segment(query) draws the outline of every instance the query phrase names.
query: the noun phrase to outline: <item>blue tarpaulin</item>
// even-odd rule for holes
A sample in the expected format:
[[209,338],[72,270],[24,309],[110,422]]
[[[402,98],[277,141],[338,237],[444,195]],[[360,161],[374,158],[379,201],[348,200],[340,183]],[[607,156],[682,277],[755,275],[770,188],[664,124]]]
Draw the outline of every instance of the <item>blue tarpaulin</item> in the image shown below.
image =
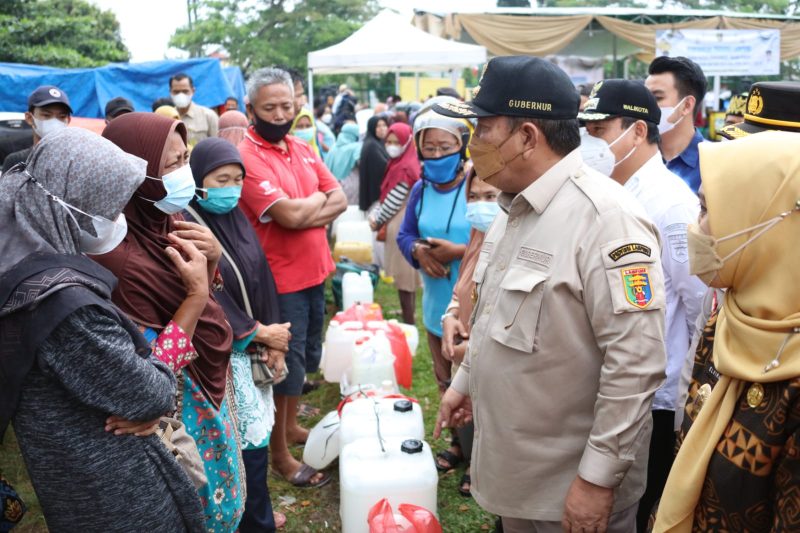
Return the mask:
[[75,116],[98,118],[103,118],[106,103],[114,97],[122,96],[132,101],[136,111],[151,111],[151,104],[156,99],[169,96],[169,77],[182,71],[192,77],[195,85],[194,102],[211,108],[223,104],[228,96],[235,96],[243,109],[244,98],[244,80],[238,67],[223,67],[218,59],[203,58],[185,60],[171,60],[137,63],[111,64],[104,67],[88,69],[64,69],[24,64],[0,63],[0,111],[19,112],[27,111],[27,96],[40,85],[55,85],[67,93]]

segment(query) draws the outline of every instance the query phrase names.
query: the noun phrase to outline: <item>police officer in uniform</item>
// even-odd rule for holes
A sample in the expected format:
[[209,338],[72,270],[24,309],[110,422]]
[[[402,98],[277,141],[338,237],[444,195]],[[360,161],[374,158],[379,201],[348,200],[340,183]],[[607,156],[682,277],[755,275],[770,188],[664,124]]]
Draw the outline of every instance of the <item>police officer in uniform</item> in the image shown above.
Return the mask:
[[483,508],[502,517],[504,532],[599,531],[634,532],[637,503],[643,492],[651,425],[650,408],[654,393],[665,380],[664,319],[665,298],[658,232],[633,197],[618,184],[584,165],[579,151],[578,96],[568,76],[549,61],[531,57],[496,57],[488,63],[472,103],[444,104],[433,107],[439,114],[479,119],[470,148],[477,175],[502,191],[498,201],[502,209],[486,235],[473,278],[477,291],[468,353],[442,400],[436,431],[474,419],[475,431],[472,459],[472,495]]

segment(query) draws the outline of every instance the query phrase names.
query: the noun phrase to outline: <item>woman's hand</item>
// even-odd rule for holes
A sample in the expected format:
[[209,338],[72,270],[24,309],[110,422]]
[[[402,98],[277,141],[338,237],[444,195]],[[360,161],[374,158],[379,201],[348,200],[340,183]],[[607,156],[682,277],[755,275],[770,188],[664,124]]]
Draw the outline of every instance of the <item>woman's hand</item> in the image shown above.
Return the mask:
[[[460,346],[463,342],[456,344],[456,337],[466,340],[469,336],[465,328],[458,317],[451,314],[446,316],[442,322],[442,353],[449,361],[454,361]],[[461,358],[463,361],[463,350],[461,350]]]
[[269,368],[271,368],[276,379],[280,377],[283,374],[285,366],[285,352],[273,349],[268,349],[265,358],[263,359]]
[[431,246],[431,256],[439,262],[445,265],[455,260],[462,258],[465,252],[466,247],[463,245],[459,245],[445,239],[433,238],[428,238],[427,240]]
[[165,252],[177,269],[187,291],[187,297],[197,296],[207,300],[209,288],[207,259],[190,240],[185,240],[171,233],[167,237],[174,245],[165,248]]
[[267,325],[259,324],[259,326],[254,341],[264,344],[269,348],[284,352],[288,351],[288,344],[291,338],[290,328],[292,324],[288,322],[281,324],[273,324]]
[[112,432],[116,435],[128,435],[132,434],[141,437],[148,436],[155,433],[158,427],[159,419],[148,421],[131,421],[119,416],[113,415],[106,419],[105,431]]
[[368,217],[368,222],[370,227],[372,231],[377,231],[380,227],[372,216]]
[[447,274],[447,270],[442,263],[433,256],[431,247],[425,244],[417,246],[417,247],[414,255],[424,272],[431,277],[438,278],[444,278]]
[[192,242],[208,260],[209,270],[213,272],[217,267],[220,258],[222,253],[222,248],[219,242],[209,228],[192,222],[184,221],[174,221],[176,231],[171,233],[178,237],[192,241]]

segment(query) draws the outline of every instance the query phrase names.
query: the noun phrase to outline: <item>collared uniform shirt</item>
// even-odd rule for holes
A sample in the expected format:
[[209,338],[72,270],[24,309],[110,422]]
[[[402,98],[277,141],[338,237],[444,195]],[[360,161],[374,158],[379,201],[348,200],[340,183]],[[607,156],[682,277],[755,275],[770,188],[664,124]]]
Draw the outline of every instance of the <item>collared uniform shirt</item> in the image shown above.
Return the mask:
[[699,161],[699,154],[698,145],[705,140],[698,130],[695,130],[694,136],[685,150],[675,158],[666,163],[667,168],[672,172],[679,176],[690,188],[696,195],[701,184]]
[[663,270],[666,299],[665,328],[666,351],[667,355],[666,382],[656,393],[652,409],[677,411],[678,385],[694,329],[694,323],[700,310],[707,287],[701,280],[689,273],[687,238],[687,224],[696,224],[699,212],[699,199],[679,177],[668,170],[662,161],[661,155],[657,153],[623,185],[641,204],[649,217],[655,224],[660,234],[662,245],[660,256]]
[[212,109],[198,105],[192,102],[189,107],[186,113],[181,116],[181,120],[187,128],[188,132],[188,140],[190,145],[194,146],[200,141],[209,137],[216,137],[218,134],[218,116]]
[[567,492],[576,475],[592,483],[615,489],[614,513],[634,505],[644,492],[648,445],[652,428],[650,409],[653,396],[664,380],[664,286],[658,250],[658,232],[637,203],[621,186],[584,165],[578,150],[573,151],[518,195],[501,194],[499,201],[502,208],[486,236],[473,277],[478,289],[468,352],[451,387],[472,397],[475,428],[471,471],[473,496],[482,507],[501,516],[547,521],[561,521]]

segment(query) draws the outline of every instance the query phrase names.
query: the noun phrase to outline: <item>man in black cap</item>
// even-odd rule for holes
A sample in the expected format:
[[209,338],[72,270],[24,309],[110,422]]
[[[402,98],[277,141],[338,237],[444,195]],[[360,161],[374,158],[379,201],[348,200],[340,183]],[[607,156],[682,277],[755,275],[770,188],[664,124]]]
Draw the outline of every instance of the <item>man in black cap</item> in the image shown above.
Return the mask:
[[469,148],[477,176],[503,191],[497,200],[502,209],[486,234],[472,280],[478,284],[468,353],[441,402],[436,432],[474,417],[475,435],[472,458],[472,495],[483,508],[501,516],[505,533],[541,531],[604,531],[630,533],[634,528],[637,503],[644,489],[647,446],[651,428],[650,407],[654,393],[663,382],[665,362],[663,337],[664,295],[657,230],[625,189],[583,164],[579,148],[578,95],[568,76],[555,65],[538,57],[496,57],[489,62],[471,103],[444,103],[433,108],[442,115],[479,119]]
[[42,138],[51,133],[59,131],[67,126],[70,121],[72,111],[69,100],[65,92],[55,86],[48,85],[39,87],[30,94],[28,100],[28,110],[25,114],[25,121],[33,128],[33,146],[10,154],[4,160],[2,171],[4,173],[15,164],[26,161],[33,148]]
[[683,407],[677,403],[680,376],[691,341],[691,335],[707,286],[688,271],[687,225],[697,222],[699,211],[699,200],[684,181],[665,167],[659,148],[658,125],[661,113],[654,97],[641,82],[612,79],[596,83],[584,110],[577,118],[585,121],[588,134],[608,142],[616,162],[611,177],[636,197],[660,232],[662,247],[660,254],[665,280],[666,300],[665,345],[667,357],[666,383],[656,392],[652,407],[653,427],[648,463],[647,488],[639,506],[637,531],[645,531],[652,507],[661,495],[674,459],[675,441],[675,411]]
[[728,140],[733,140],[764,131],[777,130],[795,132],[800,133],[800,82],[779,81],[781,82],[757,82],[752,86],[743,109],[743,123],[726,125],[720,132],[720,136]]
[[120,96],[121,97],[116,97],[108,101],[105,107],[105,120],[107,124],[116,118],[126,113],[134,112],[134,104],[129,100]]

